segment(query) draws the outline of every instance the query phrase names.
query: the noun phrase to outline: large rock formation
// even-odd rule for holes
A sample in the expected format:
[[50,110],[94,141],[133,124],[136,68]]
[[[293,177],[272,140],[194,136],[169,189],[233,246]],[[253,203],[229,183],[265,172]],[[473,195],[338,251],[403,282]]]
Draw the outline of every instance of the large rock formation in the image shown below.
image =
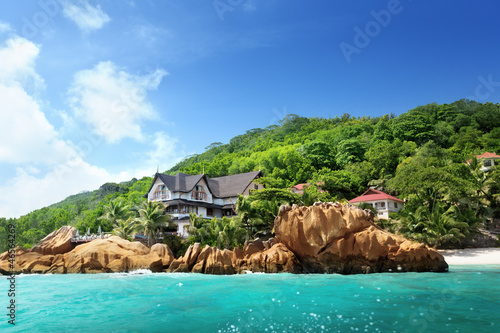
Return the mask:
[[[0,255],[0,274],[21,273],[90,273],[113,272],[126,272],[141,269],[148,269],[154,272],[160,272],[167,268],[173,259],[173,254],[166,244],[155,244],[151,250],[140,242],[131,242],[116,236],[103,239],[96,239],[90,242],[82,244],[64,254],[58,253],[61,247],[59,242],[55,242],[57,248],[53,250],[44,243],[46,239],[63,239],[63,236],[58,234],[59,230],[65,236],[69,229],[64,227],[42,240],[43,246],[38,245],[30,251],[20,249],[16,250],[15,263],[13,271],[8,264],[8,252]],[[44,254],[34,251],[34,249],[42,249],[46,252],[55,254]]]
[[422,244],[412,242],[402,237],[386,232],[373,224],[373,213],[368,210],[362,210],[354,206],[335,203],[316,203],[311,207],[282,206],[275,222],[276,239],[292,251],[300,260],[305,271],[317,273],[339,273],[346,274],[397,271],[427,271],[442,272],[447,270],[448,266],[441,255],[437,251]]
[[[200,243],[192,244],[183,256],[176,259],[166,244],[156,244],[150,249],[141,243],[124,240],[116,236],[103,239],[97,239],[74,248],[69,241],[75,230],[71,227],[64,227],[46,237],[30,251],[16,249],[15,273],[79,273],[124,272],[141,269],[148,269],[154,272],[187,272],[211,274],[230,274],[252,272],[277,273],[281,272],[300,273],[337,273],[346,274],[384,272],[429,271],[440,272],[447,271],[448,266],[441,254],[425,245],[409,241],[402,237],[386,232],[373,224],[373,213],[350,205],[342,205],[338,203],[317,203],[310,207],[282,206],[275,222],[276,237],[265,241],[258,239],[245,243],[243,249],[236,248],[232,251],[208,246],[202,248]],[[9,274],[8,253],[0,254],[0,274]]]
[[34,247],[33,247],[32,251],[44,254],[52,255],[61,254],[71,251],[75,246],[74,244],[70,242],[71,238],[76,234],[76,228],[69,226],[63,226],[58,230],[53,232],[48,235],[43,239]]

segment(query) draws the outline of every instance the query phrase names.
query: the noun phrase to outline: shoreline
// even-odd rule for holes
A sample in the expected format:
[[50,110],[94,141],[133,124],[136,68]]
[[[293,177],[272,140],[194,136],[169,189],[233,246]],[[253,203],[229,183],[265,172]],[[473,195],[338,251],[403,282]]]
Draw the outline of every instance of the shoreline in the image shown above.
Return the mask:
[[500,248],[477,248],[473,249],[466,249],[444,250],[437,251],[444,256],[446,262],[450,265],[500,265]]

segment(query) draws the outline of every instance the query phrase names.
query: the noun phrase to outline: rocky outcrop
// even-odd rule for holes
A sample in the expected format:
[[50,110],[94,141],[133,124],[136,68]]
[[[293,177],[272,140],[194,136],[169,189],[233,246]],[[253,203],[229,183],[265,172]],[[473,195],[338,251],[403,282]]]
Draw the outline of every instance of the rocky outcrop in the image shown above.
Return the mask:
[[[252,272],[257,272],[276,273],[280,272],[301,273],[303,270],[299,261],[292,251],[288,249],[282,244],[277,244],[275,240],[263,241],[260,238],[246,243],[243,250],[236,248],[232,251],[226,249],[222,250],[215,247],[206,246],[202,249],[198,251],[200,244],[196,243],[189,248],[184,256],[174,260],[167,271],[176,273],[185,272],[212,274],[219,275]],[[258,251],[253,250],[257,248],[262,248]]]
[[[251,272],[277,273],[281,272],[298,273],[336,273],[347,274],[385,272],[420,272],[424,271],[443,272],[449,269],[442,255],[435,250],[382,230],[373,223],[373,212],[352,206],[335,203],[317,203],[310,207],[282,206],[275,221],[275,237],[265,241],[258,239],[246,243],[242,249],[224,250],[196,243],[190,246],[184,255],[176,259],[166,244],[155,244],[150,249],[139,242],[130,242],[115,236],[103,239],[99,239],[71,248],[66,245],[74,231],[71,227],[64,227],[46,237],[31,251],[16,249],[15,273],[79,273],[124,272],[147,268],[153,272],[188,272],[210,274],[231,274]],[[9,274],[8,253],[0,254],[0,274]]]
[[[63,254],[57,252],[62,251],[61,242],[53,241],[64,239],[63,235],[67,235],[69,229],[64,227],[60,229],[62,235],[56,231],[45,238],[35,248],[42,252],[55,253],[55,255],[49,254],[44,254],[32,250],[16,249],[15,264],[12,271],[16,274],[23,273],[54,273],[58,274],[75,273],[127,272],[142,269],[148,269],[154,272],[161,272],[169,266],[174,257],[171,250],[164,244],[155,244],[151,250],[140,242],[131,242],[116,236],[103,239],[97,239],[79,246]],[[10,274],[11,270],[7,261],[9,257],[7,252],[0,255],[0,274]],[[51,249],[48,242],[55,244],[56,249]]]
[[92,273],[101,271],[114,272],[124,272],[142,269],[149,269],[154,272],[159,272],[163,270],[162,258],[156,252],[151,250],[140,242],[132,242],[123,239],[117,236],[113,236],[105,239],[97,239],[77,247],[72,251],[68,253],[65,259],[67,263],[67,271],[68,273],[80,270],[81,273]]
[[279,243],[266,250],[254,253],[247,257],[241,260],[236,265],[237,269],[240,273],[249,271],[254,272],[277,273],[283,272],[292,273],[303,273],[302,265],[293,252],[288,249],[285,245]]
[[165,269],[169,267],[173,260],[175,260],[175,257],[171,249],[165,244],[161,244],[157,243],[158,244],[154,244],[151,248],[151,252],[153,252],[157,254],[162,260],[162,264]]
[[177,259],[173,260],[168,269],[167,272],[183,273],[190,272],[195,264],[198,257],[201,252],[201,243],[196,243],[193,245],[189,246],[185,254]]
[[437,251],[422,244],[414,243],[402,237],[386,232],[373,224],[373,213],[368,210],[362,210],[354,206],[335,203],[316,203],[311,207],[282,206],[275,223],[276,240],[292,251],[300,260],[305,271],[315,273],[340,273],[344,274],[401,271],[429,271],[440,272],[447,271],[448,266],[442,256]]
[[232,262],[233,252],[227,249],[221,250],[215,247],[211,247],[207,245],[201,251],[192,270],[193,273],[200,273],[220,275],[229,274],[233,274],[235,273]]
[[32,248],[32,251],[37,252],[43,254],[53,255],[66,253],[70,251],[75,247],[73,243],[70,242],[71,238],[76,234],[76,228],[69,226],[64,226],[59,229],[51,233],[39,242],[36,246]]

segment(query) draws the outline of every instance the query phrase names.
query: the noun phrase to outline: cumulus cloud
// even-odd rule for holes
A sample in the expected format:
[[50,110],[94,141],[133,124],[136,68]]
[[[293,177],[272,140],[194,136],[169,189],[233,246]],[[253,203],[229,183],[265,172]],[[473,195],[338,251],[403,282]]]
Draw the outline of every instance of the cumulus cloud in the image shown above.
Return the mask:
[[67,156],[71,156],[74,152],[68,144],[62,140],[58,138],[57,133],[46,118],[44,113],[40,111],[40,106],[35,99],[31,96],[19,85],[15,84],[10,87],[0,83],[0,123],[3,124],[0,134],[0,163],[3,162],[16,164],[25,163],[40,163],[45,165],[49,165],[61,162]]
[[16,170],[16,176],[0,184],[0,215],[7,217],[14,217],[63,199],[67,196],[88,189],[93,189],[105,182],[126,179],[125,175],[111,175],[105,170],[89,164],[84,161],[73,144],[64,140],[50,123],[42,110],[40,101],[27,91],[26,87],[42,80],[35,70],[35,64],[39,51],[39,47],[23,38],[13,37],[0,47],[0,120],[2,127],[0,134],[0,171]]
[[0,133],[0,162],[15,163],[29,163],[34,162],[46,164],[51,164],[60,162],[52,157],[53,153],[61,157],[68,153],[68,145],[63,141],[57,138],[57,134],[53,127],[47,120],[36,99],[26,91],[25,86],[41,86],[43,81],[35,70],[35,62],[40,49],[32,43],[22,38],[15,37],[8,40],[0,50],[0,101],[0,123],[4,124]]
[[[141,120],[155,117],[155,111],[146,99],[146,91],[157,88],[166,73],[161,70],[142,76],[135,76],[119,70],[110,62],[98,64],[94,69],[76,73],[70,93],[74,115],[61,111],[65,126],[69,126],[74,130],[79,128],[78,119],[83,119],[95,129],[100,129],[102,137],[89,134],[92,139],[75,144],[63,138],[64,132],[55,128],[46,117],[44,110],[48,104],[42,99],[44,82],[36,71],[36,63],[41,47],[23,38],[13,36],[0,46],[0,121],[2,128],[0,135],[0,173],[16,174],[9,179],[2,178],[0,182],[0,217],[16,217],[48,205],[85,190],[93,190],[106,182],[118,182],[153,174],[158,163],[163,169],[171,166],[185,155],[181,152],[177,153],[179,144],[177,140],[162,132],[143,134],[140,125]],[[151,150],[140,154],[141,164],[135,169],[123,167],[127,171],[111,174],[105,168],[88,163],[84,157],[99,145],[119,140],[124,137],[145,138]],[[100,120],[110,120],[107,124]]]
[[11,32],[12,30],[12,28],[9,23],[4,22],[0,21],[0,33]]
[[88,32],[102,28],[104,24],[108,23],[110,21],[110,17],[101,9],[100,5],[94,6],[90,5],[87,0],[83,0],[73,1],[67,0],[62,2],[63,8],[63,12],[64,16],[70,19],[76,23],[80,30]]
[[95,133],[102,136],[110,143],[115,143],[124,138],[132,138],[139,141],[144,139],[141,127],[141,121],[156,118],[156,113],[153,107],[146,99],[147,91],[157,88],[166,72],[160,69],[148,75],[140,76],[133,75],[121,70],[112,62],[101,62],[89,70],[83,70],[75,74],[74,80],[69,92],[70,98],[70,104],[76,117],[84,121],[92,127]]
[[29,213],[29,212],[62,200],[68,196],[86,190],[94,190],[104,183],[111,181],[121,181],[130,180],[129,176],[125,174],[111,175],[104,169],[89,164],[80,159],[77,158],[58,165],[47,173],[41,174],[31,167],[16,168],[16,176],[8,180],[8,182],[0,187],[0,208],[1,216],[10,217],[17,217]]
[[16,36],[7,40],[0,48],[0,83],[7,85],[19,84],[26,85],[33,85],[38,88],[43,87],[43,81],[39,75],[35,72],[35,61],[38,56],[40,50],[38,46],[31,42],[21,37]]
[[[179,145],[179,141],[176,139],[163,132],[155,132],[149,140],[153,144],[153,149],[147,152],[146,153],[145,164],[151,171],[151,167],[160,166],[162,170],[168,169],[170,168],[183,159],[186,154]],[[139,174],[142,172],[135,172]]]

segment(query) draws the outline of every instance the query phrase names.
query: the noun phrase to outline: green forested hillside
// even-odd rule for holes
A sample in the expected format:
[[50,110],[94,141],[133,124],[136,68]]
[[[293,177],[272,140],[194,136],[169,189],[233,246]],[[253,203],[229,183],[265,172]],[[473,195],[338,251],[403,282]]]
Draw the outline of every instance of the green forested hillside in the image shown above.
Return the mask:
[[[370,185],[379,185],[386,191],[408,200],[407,208],[396,218],[402,222],[395,229],[408,236],[438,246],[445,242],[459,241],[477,226],[490,223],[499,212],[499,176],[497,171],[482,173],[475,161],[466,165],[467,160],[486,151],[500,153],[500,105],[462,100],[449,104],[430,104],[418,107],[398,116],[390,115],[375,118],[367,117],[356,118],[347,114],[333,118],[306,118],[289,114],[276,125],[248,130],[245,134],[234,137],[226,144],[216,142],[208,145],[205,152],[188,157],[166,172],[172,174],[179,172],[198,174],[204,170],[210,178],[262,169],[264,176],[262,182],[269,188],[286,188],[298,183],[321,183],[327,192],[319,195],[320,200],[335,200],[350,199],[362,193]],[[61,202],[33,212],[16,220],[18,244],[29,246],[51,231],[68,224],[74,225],[82,231],[89,227],[95,232],[100,224],[108,232],[112,226],[97,218],[103,214],[105,205],[120,196],[130,204],[138,204],[150,185],[151,177],[121,184],[105,184],[98,190],[72,196]],[[6,219],[0,219],[0,234],[4,233]]]

